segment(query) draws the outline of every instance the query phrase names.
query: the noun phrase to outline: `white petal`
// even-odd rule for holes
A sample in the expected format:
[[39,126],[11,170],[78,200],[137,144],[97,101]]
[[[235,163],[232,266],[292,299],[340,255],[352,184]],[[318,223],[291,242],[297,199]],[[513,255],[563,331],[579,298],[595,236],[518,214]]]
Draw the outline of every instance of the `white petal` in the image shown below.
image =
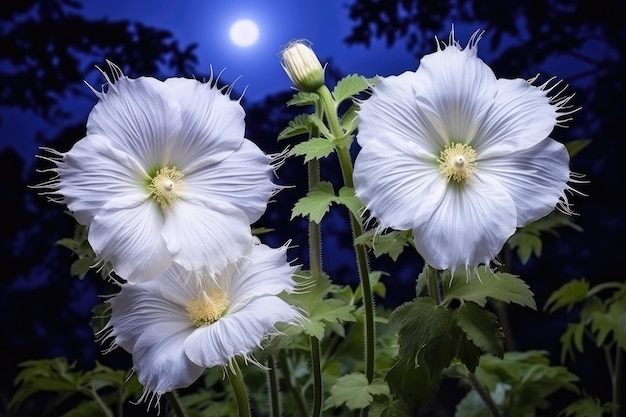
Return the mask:
[[182,129],[180,135],[180,142],[173,150],[173,158],[178,167],[192,171],[196,170],[196,162],[201,159],[207,163],[214,163],[222,160],[238,149],[244,139],[245,129],[245,112],[239,101],[233,100],[210,82],[200,82],[194,79],[180,78],[168,78],[165,83],[180,104],[182,123]]
[[115,199],[106,204],[94,219],[89,230],[88,239],[94,251],[98,256],[106,261],[110,261],[115,272],[127,281],[135,283],[151,280],[163,273],[172,262],[171,258],[161,234],[163,220],[161,210],[153,201],[129,197],[121,199]]
[[549,138],[531,148],[508,155],[481,161],[480,172],[487,172],[496,177],[501,184],[507,188],[513,199],[517,208],[517,226],[521,227],[548,214],[554,209],[568,187],[567,183],[570,177],[569,162],[570,158],[565,146]]
[[228,289],[229,310],[237,310],[240,305],[245,305],[252,298],[268,295],[275,295],[283,291],[290,291],[294,288],[293,274],[296,268],[288,263],[286,259],[286,247],[273,248],[260,244],[254,246],[250,253],[243,258],[235,267],[231,275],[224,277],[220,277],[220,281],[228,280],[229,291]]
[[162,233],[163,237],[167,243],[167,247],[174,261],[188,270],[193,271],[199,270],[212,275],[217,273],[230,263],[238,259],[249,251],[254,241],[248,220],[244,212],[232,205],[218,200],[210,200],[194,195],[186,195],[184,199],[178,201],[166,213],[166,218]]
[[531,147],[549,136],[556,124],[558,115],[557,106],[551,104],[545,91],[521,79],[499,79],[497,83],[498,89],[497,93],[493,99],[493,103],[480,128],[476,134],[475,148],[480,158],[486,158],[497,155],[502,155]]
[[76,217],[79,223],[88,225],[101,208],[110,200],[115,198],[133,195],[139,197],[147,195],[142,183],[146,180],[147,175],[133,157],[112,147],[110,141],[105,137],[97,135],[89,135],[77,142],[58,165],[58,171],[60,178],[58,190],[63,196],[66,204]]
[[354,172],[355,194],[362,200],[372,216],[379,220],[383,228],[389,227],[400,230],[407,230],[413,228],[420,217],[429,218],[433,209],[432,204],[440,199],[446,188],[446,181],[440,170],[435,156],[424,155],[422,150],[412,143],[369,141],[360,151],[356,158]]
[[508,238],[515,232],[516,222],[515,206],[507,190],[487,175],[481,182],[475,176],[471,178],[470,183],[460,187],[449,186],[444,196],[436,201],[437,208],[432,211],[430,218],[415,227],[413,231],[417,250],[424,258],[427,263],[438,269],[449,269],[453,271],[457,269],[475,267],[481,264],[487,264],[494,259]]
[[211,325],[198,328],[185,340],[185,350],[190,360],[200,366],[209,367],[225,365],[236,355],[247,355],[256,347],[260,346],[261,341],[273,331],[274,325],[278,322],[294,322],[300,319],[300,315],[296,309],[286,303],[276,296],[265,296],[253,300],[243,308],[232,314],[227,314]]
[[431,122],[417,106],[414,86],[415,72],[406,72],[400,75],[382,78],[378,84],[374,87],[372,96],[360,104],[360,109],[358,113],[359,121],[359,127],[357,135],[357,142],[362,146],[373,140],[386,141],[393,140],[412,142],[416,141],[429,149],[440,147],[441,140],[440,135]]
[[189,386],[202,374],[204,368],[197,366],[188,359],[184,351],[184,341],[194,328],[181,306],[173,303],[162,297],[159,285],[156,280],[145,284],[125,284],[121,291],[109,301],[112,307],[112,315],[109,324],[113,329],[112,334],[117,344],[133,355],[133,368],[137,373],[139,381],[151,392],[162,393]]
[[199,157],[195,167],[195,171],[184,170],[186,185],[195,192],[202,195],[210,200],[218,199],[232,204],[246,213],[250,225],[258,220],[266,210],[268,202],[277,187],[272,181],[273,171],[270,157],[262,152],[254,143],[246,139],[237,150],[226,158],[218,162],[211,162],[209,158]]
[[441,139],[439,151],[446,143],[455,142],[471,144],[485,116],[492,104],[497,91],[497,81],[495,75],[487,65],[476,56],[476,50],[469,48],[462,50],[454,46],[450,46],[442,50],[423,57],[413,79],[413,86],[415,93],[417,109],[425,115],[421,119],[427,119],[434,127]]
[[171,162],[170,157],[172,149],[179,146],[181,122],[181,118],[179,105],[169,88],[165,87],[164,83],[153,78],[143,77],[136,79],[121,77],[114,83],[108,86],[108,91],[104,94],[99,94],[100,99],[90,113],[87,124],[87,133],[92,134],[99,134],[107,137],[113,141],[115,147],[128,153],[138,160],[146,170],[167,165]]

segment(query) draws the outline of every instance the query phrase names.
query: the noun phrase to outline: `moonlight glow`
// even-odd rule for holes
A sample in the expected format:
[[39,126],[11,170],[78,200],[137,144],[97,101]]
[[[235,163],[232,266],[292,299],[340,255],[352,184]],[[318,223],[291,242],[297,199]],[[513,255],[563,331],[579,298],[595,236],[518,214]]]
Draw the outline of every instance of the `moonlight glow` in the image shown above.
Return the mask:
[[248,19],[240,19],[233,23],[230,28],[229,34],[232,42],[236,45],[240,47],[247,47],[252,45],[256,43],[259,35],[259,31],[258,27],[256,23]]

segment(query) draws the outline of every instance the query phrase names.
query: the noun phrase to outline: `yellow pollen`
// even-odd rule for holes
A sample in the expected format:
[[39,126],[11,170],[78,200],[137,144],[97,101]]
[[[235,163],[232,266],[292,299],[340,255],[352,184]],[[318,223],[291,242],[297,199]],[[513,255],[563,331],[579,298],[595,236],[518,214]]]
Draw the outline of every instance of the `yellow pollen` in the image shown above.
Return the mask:
[[452,180],[458,182],[469,182],[470,175],[476,171],[475,161],[477,157],[475,150],[470,146],[465,144],[452,142],[441,151],[440,156],[437,160],[440,164],[441,171],[446,177],[448,181]]
[[181,197],[184,186],[184,182],[182,179],[184,175],[174,167],[165,167],[156,172],[156,174],[152,179],[148,187],[148,191],[156,201],[162,208],[170,207],[177,200]]
[[222,317],[229,302],[224,292],[218,289],[213,289],[210,297],[204,289],[198,296],[190,300],[187,305],[186,308],[187,315],[195,326],[199,327],[213,323]]

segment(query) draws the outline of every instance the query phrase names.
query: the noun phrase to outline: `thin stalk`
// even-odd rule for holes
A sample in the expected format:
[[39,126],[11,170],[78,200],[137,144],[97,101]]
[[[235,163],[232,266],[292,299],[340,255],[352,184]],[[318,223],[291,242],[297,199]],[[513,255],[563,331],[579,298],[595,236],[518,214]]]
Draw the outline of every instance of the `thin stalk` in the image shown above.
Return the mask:
[[[362,289],[365,318],[365,374],[369,382],[373,381],[375,366],[375,335],[374,312],[374,303],[369,274],[369,268],[366,251],[364,245],[355,245],[358,272]],[[324,110],[324,113],[331,132],[335,138],[339,139],[345,134],[339,121],[337,113],[337,104],[326,86],[322,86],[317,91]],[[348,149],[339,146],[336,149],[339,162],[342,173],[344,184],[349,187],[354,188],[353,175],[353,167],[351,158]],[[363,232],[360,219],[350,212],[350,219],[353,241]]]
[[88,389],[86,388],[82,391],[96,402],[103,412],[107,417],[113,417],[113,413],[112,412],[109,408],[103,401],[94,388],[90,388]]
[[270,405],[271,413],[272,417],[281,417],[280,400],[280,395],[278,387],[278,379],[276,367],[276,361],[274,356],[270,355],[268,359],[268,380],[270,399]]
[[603,348],[611,382],[611,391],[612,403],[616,405],[612,411],[612,417],[619,417],[621,410],[621,383],[623,363],[623,352],[619,345],[614,343],[612,344],[615,349],[615,357],[612,358],[611,346],[604,346]]
[[237,361],[233,359],[230,364],[226,366],[226,371],[234,391],[235,396],[238,408],[238,417],[251,417],[250,405],[245,384],[243,379],[243,375]]
[[320,417],[322,409],[322,392],[321,359],[320,343],[318,339],[312,336],[309,338],[310,342],[312,363],[313,379],[314,387],[313,406],[311,414],[312,417]]
[[442,301],[441,295],[439,289],[439,281],[440,279],[438,270],[427,264],[426,274],[427,272],[427,287],[429,295],[435,302],[436,304],[440,304]]
[[502,417],[494,401],[490,394],[484,386],[477,378],[473,372],[469,372],[468,375],[469,380],[472,386],[476,391],[479,395],[488,408],[490,412],[493,417]]
[[[320,417],[322,408],[322,384],[320,340],[310,335],[309,340],[311,348],[311,362],[313,378],[313,394],[312,417]],[[320,277],[322,269],[321,235],[320,224],[310,221],[309,224],[309,266],[311,275],[316,279]],[[307,163],[308,177],[308,185],[310,191],[319,184],[320,180],[319,164],[317,160],[313,159]],[[319,134],[315,128],[311,132],[315,137]],[[322,109],[316,109],[318,116]]]
[[298,386],[294,378],[291,373],[291,369],[287,360],[285,352],[281,351],[278,358],[279,362],[280,368],[284,377],[284,380],[287,384],[289,390],[294,398],[299,411],[298,415],[303,416],[309,415],[308,414],[306,403],[302,394],[302,390]]
[[169,404],[177,417],[187,417],[186,411],[182,405],[178,396],[177,392],[175,391],[167,392],[165,395]]

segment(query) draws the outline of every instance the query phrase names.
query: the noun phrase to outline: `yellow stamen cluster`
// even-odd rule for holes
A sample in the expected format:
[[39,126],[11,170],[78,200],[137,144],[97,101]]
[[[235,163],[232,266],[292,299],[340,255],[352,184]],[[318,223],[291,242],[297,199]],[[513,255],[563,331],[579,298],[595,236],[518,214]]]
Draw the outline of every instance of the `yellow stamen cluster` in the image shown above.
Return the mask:
[[186,308],[187,315],[195,326],[199,327],[213,323],[222,317],[229,303],[226,294],[222,291],[218,289],[211,290],[211,296],[208,295],[206,291],[203,290],[198,296],[190,300],[187,305]]
[[184,175],[174,167],[165,167],[156,172],[156,174],[152,179],[148,187],[148,191],[159,205],[163,208],[170,207],[177,200],[181,197],[184,186],[184,182],[182,179]]
[[446,176],[448,181],[452,180],[458,182],[468,182],[471,174],[476,171],[475,160],[476,162],[477,155],[474,149],[470,146],[465,144],[452,142],[441,151],[440,156],[437,162],[439,162],[442,173]]

